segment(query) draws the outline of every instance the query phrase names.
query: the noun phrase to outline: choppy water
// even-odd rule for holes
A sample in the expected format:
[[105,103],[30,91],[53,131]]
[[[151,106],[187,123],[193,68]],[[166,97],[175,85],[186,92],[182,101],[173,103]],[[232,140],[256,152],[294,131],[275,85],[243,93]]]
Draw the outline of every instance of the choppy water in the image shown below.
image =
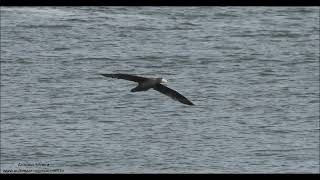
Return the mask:
[[[319,173],[319,8],[314,7],[92,7],[1,7],[1,171],[12,169],[44,169],[24,164],[49,163],[51,169],[60,168],[66,173],[82,172],[107,173],[258,173]],[[154,91],[134,93],[129,92],[136,84],[131,82],[106,78],[97,74],[118,72],[166,78],[169,82],[168,86],[180,92],[193,101],[197,106],[186,106]]]

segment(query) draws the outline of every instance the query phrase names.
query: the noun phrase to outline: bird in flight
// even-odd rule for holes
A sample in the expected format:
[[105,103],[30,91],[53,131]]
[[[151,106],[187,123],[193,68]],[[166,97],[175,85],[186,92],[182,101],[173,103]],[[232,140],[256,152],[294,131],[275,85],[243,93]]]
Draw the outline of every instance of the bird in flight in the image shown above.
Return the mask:
[[138,84],[139,85],[132,89],[131,88],[131,92],[146,91],[152,88],[153,89],[170,97],[173,99],[178,101],[184,104],[190,105],[194,105],[192,102],[182,95],[176,91],[164,85],[168,81],[163,78],[149,78],[126,74],[100,74],[103,76],[113,78],[122,79],[130,81],[137,82]]

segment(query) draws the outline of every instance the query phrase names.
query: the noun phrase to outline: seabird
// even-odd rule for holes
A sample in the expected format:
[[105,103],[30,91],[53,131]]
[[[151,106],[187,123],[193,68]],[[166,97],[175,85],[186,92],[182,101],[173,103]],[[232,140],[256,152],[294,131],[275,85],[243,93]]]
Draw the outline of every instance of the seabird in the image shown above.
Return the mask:
[[137,82],[138,84],[139,85],[132,89],[131,88],[131,92],[146,91],[152,88],[153,89],[162,93],[172,98],[173,99],[178,101],[184,104],[190,105],[194,105],[192,102],[182,95],[176,91],[167,87],[167,86],[163,85],[167,83],[167,82],[168,81],[163,78],[149,78],[126,74],[100,74],[103,76],[113,78],[122,79]]

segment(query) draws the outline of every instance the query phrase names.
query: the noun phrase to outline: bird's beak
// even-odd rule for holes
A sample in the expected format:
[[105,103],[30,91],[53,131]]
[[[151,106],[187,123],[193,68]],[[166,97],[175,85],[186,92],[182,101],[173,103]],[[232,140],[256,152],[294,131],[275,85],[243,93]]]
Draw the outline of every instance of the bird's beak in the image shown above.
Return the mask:
[[162,78],[161,83],[162,84],[166,84],[168,81],[167,80]]

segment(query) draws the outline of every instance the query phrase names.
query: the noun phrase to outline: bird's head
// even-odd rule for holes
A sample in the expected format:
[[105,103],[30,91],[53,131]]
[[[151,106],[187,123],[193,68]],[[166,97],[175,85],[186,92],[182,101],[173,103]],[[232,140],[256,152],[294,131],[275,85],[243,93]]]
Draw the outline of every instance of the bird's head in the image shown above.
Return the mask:
[[166,79],[162,78],[161,79],[160,84],[167,84],[168,81]]

